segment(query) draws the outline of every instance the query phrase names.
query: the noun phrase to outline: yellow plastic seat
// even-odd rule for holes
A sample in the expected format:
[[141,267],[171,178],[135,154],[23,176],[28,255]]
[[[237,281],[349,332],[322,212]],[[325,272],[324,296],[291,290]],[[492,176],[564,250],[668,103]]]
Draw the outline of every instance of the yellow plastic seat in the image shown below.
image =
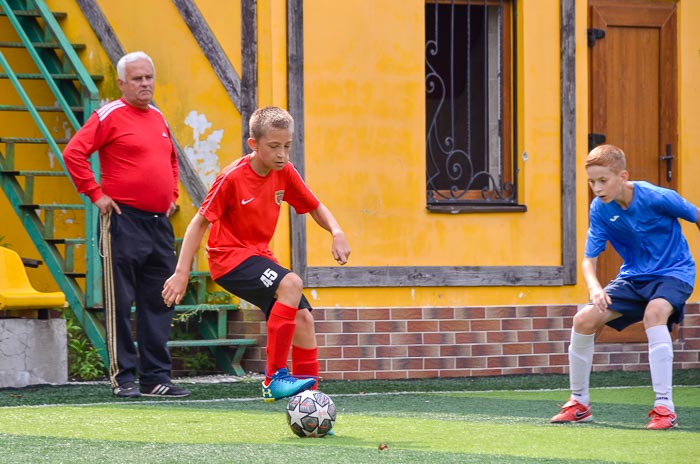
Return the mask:
[[23,263],[19,255],[8,248],[0,247],[0,310],[29,310],[63,308],[66,303],[65,294],[61,292],[41,292],[34,289],[29,280]]

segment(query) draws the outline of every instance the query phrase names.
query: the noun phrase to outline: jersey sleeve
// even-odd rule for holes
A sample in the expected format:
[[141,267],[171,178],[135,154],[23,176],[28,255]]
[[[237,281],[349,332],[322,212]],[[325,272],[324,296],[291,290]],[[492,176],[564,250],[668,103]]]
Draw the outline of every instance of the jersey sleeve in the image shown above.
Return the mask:
[[198,212],[210,222],[215,222],[221,218],[224,214],[227,206],[233,196],[233,191],[234,187],[232,182],[227,182],[229,171],[225,170],[220,173],[215,179],[210,189],[200,207]]
[[596,208],[592,205],[589,215],[589,226],[586,239],[584,255],[587,258],[595,258],[598,256],[605,250],[608,239],[607,234],[601,223],[601,218]]
[[290,168],[288,172],[287,186],[285,190],[284,201],[294,208],[297,214],[304,214],[314,210],[319,206],[320,202],[301,177],[301,176],[293,165],[289,163]]
[[63,159],[67,169],[79,193],[85,194],[94,202],[102,196],[102,192],[99,185],[96,181],[89,160],[93,153],[98,150],[103,142],[101,139],[99,118],[96,112],[93,112],[86,123],[81,127],[71,139],[63,151]]
[[668,189],[663,191],[664,204],[664,210],[667,215],[677,218],[680,218],[692,223],[696,223],[698,220],[698,208],[680,195],[676,191]]

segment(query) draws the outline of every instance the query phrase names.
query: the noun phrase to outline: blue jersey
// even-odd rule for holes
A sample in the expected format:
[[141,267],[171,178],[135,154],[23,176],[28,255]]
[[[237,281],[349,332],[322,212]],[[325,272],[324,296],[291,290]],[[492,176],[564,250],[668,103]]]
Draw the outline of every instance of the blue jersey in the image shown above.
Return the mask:
[[624,209],[614,201],[606,204],[596,197],[591,204],[589,215],[589,226],[585,249],[585,257],[596,258],[604,249],[608,240],[624,260],[617,278],[637,280],[649,280],[661,276],[671,276],[694,286],[696,268],[686,240],[682,233],[679,218],[695,223],[698,219],[698,211],[696,207],[672,190],[659,187],[643,181],[635,181],[632,201],[628,208]]

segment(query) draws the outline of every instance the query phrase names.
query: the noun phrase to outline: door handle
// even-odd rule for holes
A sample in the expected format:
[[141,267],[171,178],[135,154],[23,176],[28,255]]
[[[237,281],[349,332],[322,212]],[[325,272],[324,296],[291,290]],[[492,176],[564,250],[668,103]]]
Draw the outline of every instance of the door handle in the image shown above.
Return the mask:
[[666,174],[667,180],[669,183],[672,179],[672,161],[674,157],[672,150],[672,144],[666,144],[666,155],[661,156],[660,159],[662,161],[666,161],[666,169],[667,173]]

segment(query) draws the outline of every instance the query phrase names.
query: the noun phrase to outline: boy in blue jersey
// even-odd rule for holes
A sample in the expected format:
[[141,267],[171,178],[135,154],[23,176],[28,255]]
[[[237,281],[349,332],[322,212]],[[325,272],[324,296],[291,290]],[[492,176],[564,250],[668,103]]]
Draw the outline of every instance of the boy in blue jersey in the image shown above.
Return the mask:
[[[589,381],[593,357],[595,332],[605,324],[620,331],[634,322],[643,321],[648,341],[650,373],[656,398],[646,429],[669,429],[678,425],[672,395],[673,346],[670,331],[673,324],[682,322],[686,301],[693,291],[696,269],[687,242],[682,233],[678,218],[700,225],[698,208],[684,199],[677,192],[640,181],[630,181],[623,150],[612,145],[603,145],[591,150],[585,162],[589,185],[596,197],[590,206],[588,231],[582,268],[582,274],[589,290],[590,302],[574,316],[569,353],[570,398],[560,413],[551,418],[552,423],[590,422],[592,418],[589,393]],[[604,289],[596,276],[597,257],[605,249],[608,240],[624,260],[619,273]]]

